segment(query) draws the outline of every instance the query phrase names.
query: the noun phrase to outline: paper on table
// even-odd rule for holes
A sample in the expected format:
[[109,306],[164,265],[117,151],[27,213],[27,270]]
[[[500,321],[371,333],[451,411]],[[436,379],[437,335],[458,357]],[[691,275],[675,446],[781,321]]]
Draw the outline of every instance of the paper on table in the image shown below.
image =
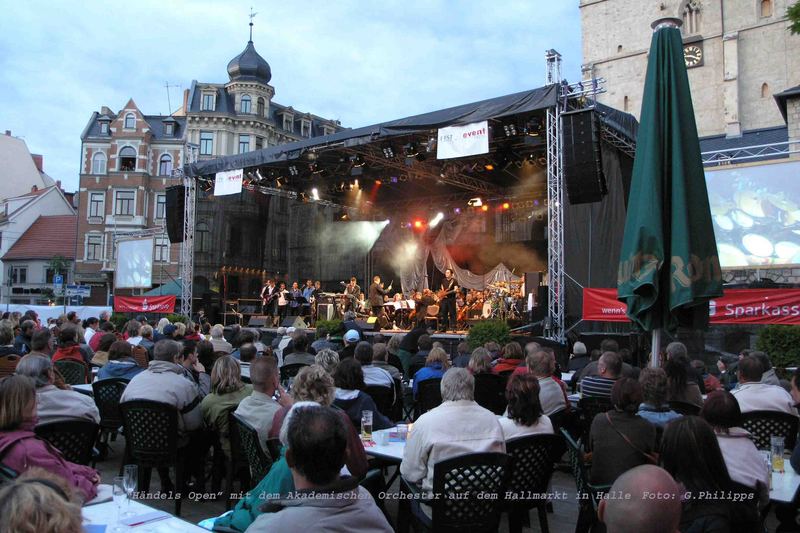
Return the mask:
[[101,484],[97,486],[97,493],[95,497],[91,500],[85,503],[84,502],[84,506],[88,506],[106,502],[113,500],[113,487],[108,484]]
[[153,511],[122,519],[120,522],[124,525],[133,527],[134,526],[144,524],[146,523],[170,518],[171,514],[161,511]]

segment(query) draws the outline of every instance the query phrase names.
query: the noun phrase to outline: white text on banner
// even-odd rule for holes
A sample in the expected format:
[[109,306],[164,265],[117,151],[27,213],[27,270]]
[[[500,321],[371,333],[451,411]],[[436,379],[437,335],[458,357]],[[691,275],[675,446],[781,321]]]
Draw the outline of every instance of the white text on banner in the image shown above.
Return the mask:
[[488,153],[489,149],[488,126],[487,121],[483,121],[462,126],[452,126],[438,129],[437,154],[437,159],[447,159]]

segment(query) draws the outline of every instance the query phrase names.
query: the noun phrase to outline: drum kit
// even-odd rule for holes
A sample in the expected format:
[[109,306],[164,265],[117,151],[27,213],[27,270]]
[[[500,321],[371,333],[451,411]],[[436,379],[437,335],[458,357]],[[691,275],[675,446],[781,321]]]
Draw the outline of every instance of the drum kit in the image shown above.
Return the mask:
[[484,300],[481,318],[506,320],[511,319],[519,319],[521,312],[518,305],[522,298],[520,289],[523,283],[522,279],[515,281],[498,281],[486,286],[487,295]]

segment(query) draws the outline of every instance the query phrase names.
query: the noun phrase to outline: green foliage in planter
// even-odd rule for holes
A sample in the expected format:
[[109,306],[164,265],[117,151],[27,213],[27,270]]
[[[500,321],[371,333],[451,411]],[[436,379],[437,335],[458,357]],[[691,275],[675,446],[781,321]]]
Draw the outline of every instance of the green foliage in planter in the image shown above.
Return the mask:
[[188,322],[186,317],[182,315],[173,313],[166,315],[167,319],[172,323],[180,322],[186,324]]
[[800,326],[769,325],[763,328],[760,332],[756,345],[757,349],[768,354],[774,367],[781,368],[800,365]]
[[471,326],[468,333],[467,341],[471,349],[482,346],[487,342],[493,341],[499,343],[501,346],[509,341],[510,337],[510,330],[507,324],[503,321],[492,320],[494,321],[486,321],[477,323]]
[[344,331],[342,329],[342,320],[338,319],[333,319],[331,320],[318,320],[315,325],[317,329],[324,327],[328,332],[332,336],[339,336],[343,335]]
[[113,323],[117,329],[117,330],[121,330],[122,328],[129,319],[126,313],[120,313],[114,312],[108,320]]

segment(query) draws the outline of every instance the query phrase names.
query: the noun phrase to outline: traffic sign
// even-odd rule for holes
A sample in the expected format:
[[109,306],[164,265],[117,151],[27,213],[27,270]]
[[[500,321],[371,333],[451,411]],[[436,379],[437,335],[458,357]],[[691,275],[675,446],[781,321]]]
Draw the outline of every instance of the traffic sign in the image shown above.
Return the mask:
[[66,290],[66,296],[78,296],[86,298],[90,297],[91,291],[91,287],[87,285],[67,285]]

